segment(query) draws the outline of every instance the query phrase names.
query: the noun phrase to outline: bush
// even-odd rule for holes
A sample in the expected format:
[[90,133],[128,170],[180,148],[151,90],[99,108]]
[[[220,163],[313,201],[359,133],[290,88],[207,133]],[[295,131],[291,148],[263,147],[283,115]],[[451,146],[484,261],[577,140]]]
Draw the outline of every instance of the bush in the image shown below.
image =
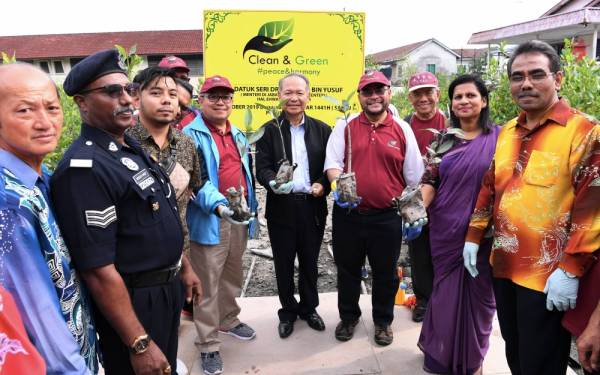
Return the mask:
[[49,154],[44,161],[50,170],[54,170],[56,166],[68,148],[72,143],[80,134],[80,129],[81,121],[78,108],[76,104],[71,97],[67,97],[61,85],[59,88],[61,105],[64,115],[62,134],[55,151]]

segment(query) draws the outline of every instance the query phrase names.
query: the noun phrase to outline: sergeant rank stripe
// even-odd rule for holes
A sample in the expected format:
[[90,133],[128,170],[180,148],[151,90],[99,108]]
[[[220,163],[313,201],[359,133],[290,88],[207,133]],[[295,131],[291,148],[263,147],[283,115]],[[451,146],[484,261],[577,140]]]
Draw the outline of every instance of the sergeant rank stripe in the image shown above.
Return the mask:
[[116,210],[114,205],[109,207],[102,211],[92,210],[86,210],[85,213],[86,218],[86,222],[88,226],[94,226],[102,228],[105,228],[112,223],[117,220]]

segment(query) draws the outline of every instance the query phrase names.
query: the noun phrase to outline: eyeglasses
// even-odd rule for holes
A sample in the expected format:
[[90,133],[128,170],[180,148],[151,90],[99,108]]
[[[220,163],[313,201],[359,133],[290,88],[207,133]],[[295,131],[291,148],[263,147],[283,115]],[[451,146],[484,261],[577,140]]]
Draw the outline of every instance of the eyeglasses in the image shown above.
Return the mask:
[[361,90],[359,91],[360,95],[361,95],[367,98],[373,96],[374,94],[380,96],[384,95],[388,89],[388,87],[384,86],[383,86],[373,89]]
[[509,79],[512,84],[520,84],[524,82],[527,77],[533,84],[542,82],[549,76],[553,76],[557,73],[551,72],[547,72],[543,70],[538,70],[540,71],[535,71],[528,75],[520,73],[514,73],[510,75]]
[[233,98],[233,95],[226,95],[208,94],[204,94],[200,96],[207,99],[208,99],[209,102],[215,104],[213,103],[218,103],[219,99],[220,101],[221,99],[224,104],[230,104]]
[[111,84],[100,87],[87,89],[80,92],[79,94],[85,94],[90,93],[95,91],[99,91],[113,98],[120,98],[125,91],[129,96],[136,96],[139,85],[135,83],[129,83],[125,85],[117,84]]

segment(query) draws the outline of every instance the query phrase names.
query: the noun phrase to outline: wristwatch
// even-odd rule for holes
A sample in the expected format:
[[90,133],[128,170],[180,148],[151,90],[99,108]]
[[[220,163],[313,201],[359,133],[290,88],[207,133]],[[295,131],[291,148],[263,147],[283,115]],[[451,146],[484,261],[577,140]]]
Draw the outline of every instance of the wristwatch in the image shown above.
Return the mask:
[[132,354],[141,354],[145,352],[148,348],[151,341],[151,337],[147,334],[146,334],[136,337],[129,349]]

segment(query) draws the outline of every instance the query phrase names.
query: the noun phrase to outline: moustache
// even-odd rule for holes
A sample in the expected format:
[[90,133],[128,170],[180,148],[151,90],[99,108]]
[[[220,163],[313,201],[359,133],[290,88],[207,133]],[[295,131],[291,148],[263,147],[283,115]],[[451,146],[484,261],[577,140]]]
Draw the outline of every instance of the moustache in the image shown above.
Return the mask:
[[116,116],[126,113],[133,115],[134,111],[132,107],[119,107],[113,111],[113,115]]
[[533,97],[538,97],[538,95],[533,93],[527,92],[523,92],[525,93],[520,93],[518,94],[518,98]]

